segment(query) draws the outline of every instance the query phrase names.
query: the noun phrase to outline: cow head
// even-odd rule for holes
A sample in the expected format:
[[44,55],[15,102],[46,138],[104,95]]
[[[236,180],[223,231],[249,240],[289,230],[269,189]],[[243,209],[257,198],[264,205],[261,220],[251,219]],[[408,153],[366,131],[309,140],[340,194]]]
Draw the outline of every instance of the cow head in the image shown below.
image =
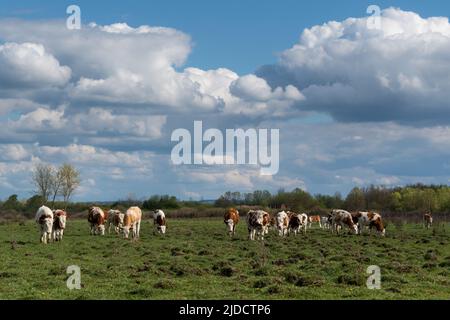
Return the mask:
[[55,217],[55,221],[56,220],[58,224],[60,229],[65,229],[66,225],[66,216],[64,215],[58,215]]
[[40,223],[42,231],[42,232],[47,233],[52,233],[53,221],[52,217],[48,216],[43,216],[41,220],[40,218]]
[[233,231],[234,223],[233,219],[227,219],[229,220],[224,220],[225,225],[226,223],[227,231],[230,233],[234,232]]
[[166,225],[160,225],[162,226],[158,226],[158,229],[161,234],[165,234],[166,230]]
[[124,238],[128,239],[130,231],[130,226],[123,226],[122,229],[124,237]]

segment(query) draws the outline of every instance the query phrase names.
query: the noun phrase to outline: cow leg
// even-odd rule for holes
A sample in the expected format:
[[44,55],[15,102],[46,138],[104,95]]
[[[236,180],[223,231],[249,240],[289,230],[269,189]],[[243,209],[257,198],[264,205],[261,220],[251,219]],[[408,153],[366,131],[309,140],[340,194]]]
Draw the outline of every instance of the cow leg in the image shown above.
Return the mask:
[[140,236],[140,229],[141,221],[137,222],[137,230],[136,228],[137,234],[138,239]]

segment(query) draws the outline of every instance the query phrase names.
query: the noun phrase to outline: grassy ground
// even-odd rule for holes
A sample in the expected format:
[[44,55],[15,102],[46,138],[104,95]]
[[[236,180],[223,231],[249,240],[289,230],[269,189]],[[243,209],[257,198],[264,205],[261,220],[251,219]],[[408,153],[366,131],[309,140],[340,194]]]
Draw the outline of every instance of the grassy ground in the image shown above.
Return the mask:
[[[225,235],[225,227],[220,219],[197,219],[170,220],[168,233],[165,237],[154,235],[149,220],[143,223],[140,242],[131,242],[112,235],[93,237],[89,235],[87,221],[68,221],[68,228],[63,242],[47,245],[39,244],[37,226],[32,222],[0,225],[0,299],[450,299],[450,226],[442,224],[431,230],[425,230],[419,225],[411,224],[396,226],[390,224],[387,237],[341,235],[335,237],[325,230],[311,229],[306,236],[289,237],[281,239],[271,231],[265,242],[248,242],[245,224],[239,224],[237,237],[231,241]],[[66,268],[70,265],[81,266],[82,289],[69,291],[66,286]],[[378,265],[381,269],[382,281],[380,290],[369,290],[366,286],[366,268],[370,265]]]

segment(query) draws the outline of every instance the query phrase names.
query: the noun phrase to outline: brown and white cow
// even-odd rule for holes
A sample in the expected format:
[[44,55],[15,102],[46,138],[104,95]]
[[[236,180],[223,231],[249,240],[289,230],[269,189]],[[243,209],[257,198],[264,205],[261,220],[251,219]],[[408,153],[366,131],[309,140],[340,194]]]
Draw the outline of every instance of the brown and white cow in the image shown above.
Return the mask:
[[285,212],[287,213],[289,220],[288,232],[289,234],[294,233],[294,235],[296,235],[301,231],[302,225],[302,220],[300,215],[296,213],[289,211]]
[[308,223],[308,215],[305,213],[300,213],[299,216],[301,224],[301,231],[306,234]]
[[318,223],[319,227],[322,228],[321,219],[322,218],[318,215],[313,215],[315,216],[309,216],[309,227],[311,228],[313,223]]
[[382,236],[386,235],[385,234],[385,228],[382,219],[381,215],[379,213],[371,212],[366,212],[360,211],[353,214],[352,213],[353,221],[354,223],[356,219],[357,227],[357,234],[362,234],[363,231],[365,227],[369,227],[369,229],[375,228],[378,234]]
[[249,240],[253,240],[257,239],[264,240],[264,235],[268,233],[268,227],[270,223],[270,215],[266,212],[262,210],[250,210],[247,214],[246,218],[247,226],[249,234]]
[[90,225],[90,234],[93,235],[98,235],[96,234],[104,235],[105,233],[105,222],[107,218],[107,216],[101,208],[94,206],[89,208],[88,219],[88,221]]
[[155,210],[153,215],[154,221],[154,225],[156,226],[157,232],[161,234],[165,234],[167,226],[166,224],[166,220],[165,213],[161,210]]
[[280,211],[282,212],[278,212],[275,217],[275,225],[276,229],[278,232],[279,236],[284,236],[288,234],[289,226],[289,218],[288,214],[284,211]]
[[432,225],[433,221],[432,214],[430,213],[426,213],[425,215],[424,213],[423,219],[425,228],[429,229]]
[[227,228],[228,233],[231,237],[235,235],[235,231],[236,227],[239,222],[240,218],[238,210],[234,208],[230,208],[224,215],[224,222]]
[[64,233],[65,227],[66,229],[67,213],[63,210],[59,210],[59,209],[53,211],[54,219],[53,223],[52,236],[53,241],[62,241]]
[[52,230],[53,226],[53,213],[51,209],[45,206],[41,206],[37,211],[35,216],[35,220],[36,222],[39,226],[41,234],[40,241],[42,243],[43,243],[47,244],[51,239]]
[[139,238],[140,231],[140,227],[142,216],[142,212],[140,208],[135,206],[134,207],[130,207],[125,214],[124,217],[123,233],[125,238],[128,238],[131,229],[131,235],[132,239],[136,239]]
[[335,232],[338,234],[343,227],[347,227],[352,233],[356,234],[358,229],[356,224],[353,221],[351,213],[347,211],[340,209],[335,209],[331,211],[332,230],[333,234]]
[[107,216],[108,216],[107,220],[108,226],[108,233],[109,235],[111,231],[111,227],[113,227],[116,234],[119,234],[123,226],[124,216],[124,214],[119,210],[112,209],[108,211]]

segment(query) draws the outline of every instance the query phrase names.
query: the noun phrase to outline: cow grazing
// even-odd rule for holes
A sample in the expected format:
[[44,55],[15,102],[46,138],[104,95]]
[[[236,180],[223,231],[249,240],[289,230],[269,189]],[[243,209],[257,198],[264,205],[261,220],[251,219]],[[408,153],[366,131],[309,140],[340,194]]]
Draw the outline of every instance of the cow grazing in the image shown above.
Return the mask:
[[107,216],[108,216],[107,220],[108,226],[108,234],[112,233],[111,232],[111,227],[113,227],[116,234],[119,234],[123,226],[124,219],[124,215],[121,211],[113,209],[111,209],[110,211],[109,209]]
[[107,216],[101,208],[93,206],[89,208],[88,219],[88,221],[90,225],[90,234],[93,235],[104,235],[105,233],[105,222],[107,218]]
[[331,229],[331,221],[330,216],[324,217],[326,216],[322,216],[321,219],[322,230],[323,229]]
[[164,212],[161,210],[155,210],[153,215],[154,221],[154,225],[156,226],[157,232],[161,234],[165,234],[167,226],[166,225],[166,220]]
[[385,230],[383,222],[380,214],[373,212],[361,212],[361,211],[354,214],[352,214],[354,224],[356,219],[357,227],[357,234],[362,234],[363,231],[365,227],[369,227],[369,229],[375,228],[378,234],[382,236],[386,235],[385,234]]
[[247,214],[246,219],[249,235],[249,240],[253,240],[257,239],[264,240],[264,236],[268,231],[268,227],[270,223],[270,215],[266,212],[262,210],[250,210]]
[[353,219],[351,213],[347,211],[339,209],[335,209],[331,211],[332,230],[333,234],[335,232],[338,234],[343,227],[347,227],[352,233],[356,234],[358,229],[356,224],[353,221]]
[[432,226],[433,221],[432,214],[430,213],[426,213],[425,215],[424,213],[423,219],[424,223],[424,227],[428,229]]
[[127,211],[124,216],[123,233],[125,238],[129,238],[128,237],[131,230],[131,235],[132,239],[136,239],[139,238],[140,231],[140,227],[142,216],[142,212],[140,208],[138,207],[130,207]]
[[289,219],[288,214],[284,211],[280,211],[282,212],[278,212],[275,217],[275,224],[276,228],[278,231],[279,236],[284,236],[288,234],[289,226]]
[[309,227],[311,228],[313,223],[318,223],[319,227],[322,228],[321,219],[322,218],[318,215],[313,215],[315,216],[309,216]]
[[54,217],[53,224],[52,237],[53,241],[62,241],[64,233],[64,231],[66,227],[67,213],[63,210],[56,210],[52,212]]
[[39,226],[41,234],[40,241],[42,243],[43,243],[47,244],[51,239],[53,224],[53,213],[51,209],[45,206],[41,206],[37,211],[35,216],[35,220],[36,222]]
[[235,235],[235,230],[240,218],[238,210],[234,208],[230,208],[224,215],[224,222],[227,228],[228,233],[231,237]]

